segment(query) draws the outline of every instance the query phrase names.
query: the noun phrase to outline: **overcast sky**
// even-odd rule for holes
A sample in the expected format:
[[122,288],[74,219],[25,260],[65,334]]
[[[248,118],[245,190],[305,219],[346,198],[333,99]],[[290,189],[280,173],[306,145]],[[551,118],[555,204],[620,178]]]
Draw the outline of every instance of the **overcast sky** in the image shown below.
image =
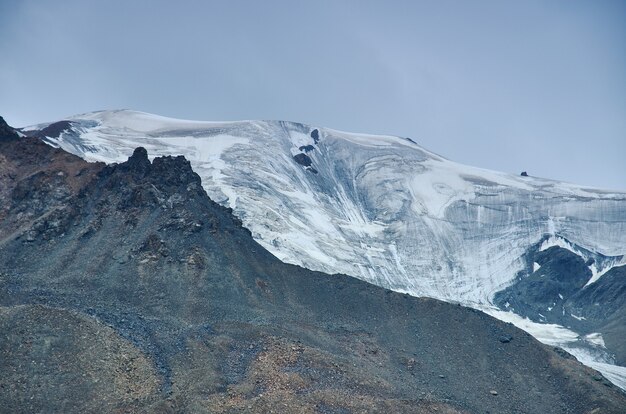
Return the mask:
[[296,121],[356,132],[381,133],[409,137],[431,150],[453,160],[486,168],[551,178],[606,188],[626,190],[626,0],[468,1],[178,1],[0,0],[0,114],[13,126],[23,126],[96,110],[129,108],[179,118],[205,120],[277,119]]

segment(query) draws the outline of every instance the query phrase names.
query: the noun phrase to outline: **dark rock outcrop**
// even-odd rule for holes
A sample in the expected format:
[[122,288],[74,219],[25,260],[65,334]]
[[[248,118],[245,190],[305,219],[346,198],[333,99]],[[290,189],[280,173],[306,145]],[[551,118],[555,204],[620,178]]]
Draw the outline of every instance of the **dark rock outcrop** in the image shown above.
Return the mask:
[[300,153],[293,156],[294,160],[299,164],[303,166],[308,167],[312,165],[312,161],[310,157],[304,153]]
[[19,137],[15,130],[9,126],[6,122],[3,117],[0,117],[0,141],[5,141],[18,139]]
[[313,129],[310,134],[311,138],[313,138],[315,144],[319,144],[318,143],[320,139],[319,134],[319,130],[317,129]]
[[47,137],[57,138],[64,132],[71,130],[72,126],[72,121],[63,120],[61,121],[55,122],[49,125],[36,133],[37,136],[42,138]]

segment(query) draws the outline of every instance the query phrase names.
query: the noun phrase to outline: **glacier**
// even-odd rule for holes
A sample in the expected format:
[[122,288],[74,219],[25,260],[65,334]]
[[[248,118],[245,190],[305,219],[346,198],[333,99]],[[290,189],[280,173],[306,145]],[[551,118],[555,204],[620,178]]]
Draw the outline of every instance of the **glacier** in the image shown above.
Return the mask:
[[[523,254],[536,243],[582,246],[584,251],[612,258],[592,263],[594,283],[613,266],[624,265],[626,250],[626,192],[608,191],[535,177],[498,172],[456,163],[426,149],[409,138],[349,133],[326,128],[282,121],[199,122],[174,119],[128,110],[90,112],[65,119],[60,127],[51,122],[21,129],[27,135],[38,135],[48,143],[91,161],[124,162],[138,145],[146,148],[151,157],[183,154],[201,177],[205,190],[213,200],[234,210],[258,243],[281,260],[326,273],[344,273],[387,288],[417,296],[426,296],[471,306],[518,324],[540,339],[546,326],[537,327],[494,307],[493,295],[510,285],[526,265]],[[578,352],[579,359],[603,368],[615,383],[626,389],[626,368],[608,364],[605,357],[584,356],[598,353]],[[584,338],[561,327],[554,329],[559,340],[543,340],[573,350]],[[589,340],[588,347],[600,348]]]

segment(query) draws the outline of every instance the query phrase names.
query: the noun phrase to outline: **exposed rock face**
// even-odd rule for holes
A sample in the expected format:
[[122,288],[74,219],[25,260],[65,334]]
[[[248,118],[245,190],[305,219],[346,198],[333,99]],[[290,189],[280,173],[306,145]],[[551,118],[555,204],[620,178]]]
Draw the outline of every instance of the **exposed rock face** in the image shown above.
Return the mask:
[[620,412],[626,404],[624,395],[596,372],[536,341],[530,335],[475,310],[430,299],[420,299],[400,294],[342,275],[327,275],[282,263],[256,243],[229,210],[208,199],[199,178],[184,157],[162,157],[150,162],[144,149],[138,148],[126,163],[109,165],[91,164],[29,138],[0,143],[0,203],[3,207],[0,227],[0,390],[0,406],[11,412],[91,411],[206,412],[498,412]]
[[81,199],[80,194],[87,184],[95,179],[95,174],[105,166],[101,163],[86,163],[78,157],[59,149],[50,148],[38,139],[32,138],[17,138],[2,143],[0,154],[0,225],[6,235],[16,231],[25,231],[27,241],[33,241],[37,238],[45,239],[62,234],[68,227],[72,218],[77,214],[77,204],[73,201]]
[[4,140],[8,140],[17,139],[18,135],[13,128],[10,127],[2,117],[0,117],[0,141]]
[[521,273],[516,282],[495,296],[494,302],[503,308],[508,308],[534,321],[541,322],[554,323],[573,328],[584,335],[602,334],[603,341],[614,355],[614,362],[620,365],[626,365],[626,343],[623,338],[626,337],[626,265],[609,267],[608,271],[591,283],[593,276],[591,269],[600,262],[619,261],[623,258],[609,258],[598,255],[586,259],[582,255],[558,246],[554,246],[538,252],[537,247],[530,250],[526,256],[531,271]]
[[61,133],[66,132],[70,130],[72,126],[71,122],[66,120],[62,120],[51,124],[41,130],[36,136],[43,137],[50,137],[55,138],[60,137]]
[[299,153],[301,154],[296,154],[294,157],[294,159],[297,163],[306,167],[311,166],[312,162],[310,158],[305,154],[303,153]]

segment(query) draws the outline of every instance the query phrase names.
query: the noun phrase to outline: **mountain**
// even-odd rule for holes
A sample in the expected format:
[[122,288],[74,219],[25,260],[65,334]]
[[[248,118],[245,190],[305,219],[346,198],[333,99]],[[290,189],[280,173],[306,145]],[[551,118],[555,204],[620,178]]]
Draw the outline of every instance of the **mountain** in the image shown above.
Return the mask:
[[[602,302],[584,298],[568,315],[552,304],[567,292],[553,292],[550,298],[522,294],[532,279],[536,263],[531,257],[539,250],[558,245],[584,260],[583,273],[567,290],[568,297],[578,294],[581,298],[610,279],[605,277],[626,264],[626,193],[588,188],[536,177],[506,174],[458,164],[426,150],[409,138],[345,133],[331,129],[278,121],[204,122],[178,120],[127,110],[83,114],[58,122],[38,125],[21,131],[90,161],[123,162],[137,146],[146,147],[152,156],[184,154],[200,177],[210,198],[233,210],[257,242],[280,260],[318,271],[347,274],[392,290],[459,303],[481,309],[525,328],[542,340],[563,347],[604,372],[626,388],[626,368],[604,367],[626,359],[619,335],[625,325],[623,301],[606,305],[611,295],[601,295]],[[589,317],[585,325],[573,323],[599,306],[612,310],[610,327]]]
[[597,372],[581,364],[562,350],[545,346],[526,333],[477,310],[428,298],[415,298],[339,274],[329,275],[281,262],[258,244],[232,211],[212,201],[202,187],[201,180],[184,156],[148,158],[146,149],[136,148],[129,159],[119,164],[90,163],[33,138],[11,137],[0,140],[0,344],[0,407],[6,412],[302,412],[335,413],[351,412],[446,413],[489,412],[620,413],[626,403],[626,395]]
[[[523,326],[542,340],[554,341],[576,353],[579,358],[611,363],[625,359],[614,329],[607,329],[604,323],[573,324],[580,312],[557,319],[555,306],[523,297],[512,307],[499,293],[531,275],[536,265],[529,257],[539,244],[560,245],[588,261],[588,282],[605,283],[601,276],[624,265],[625,194],[586,188],[548,180],[504,174],[460,165],[428,152],[409,139],[351,134],[286,122],[247,122],[213,123],[175,120],[131,111],[108,111],[77,116],[64,121],[28,128],[24,131],[90,160],[123,161],[137,145],[144,145],[154,154],[185,154],[203,179],[204,187],[213,199],[233,209],[258,242],[282,260],[331,273],[339,271],[399,291],[464,303]],[[580,337],[567,329],[550,329],[520,320],[517,313],[537,322],[555,322],[577,327]],[[600,349],[586,336],[604,335],[615,357]],[[612,316],[618,328],[625,326],[623,305]],[[626,369],[614,380],[626,383]],[[578,288],[584,296],[590,283]],[[494,303],[509,313],[495,311]],[[561,291],[548,300],[560,299]]]

